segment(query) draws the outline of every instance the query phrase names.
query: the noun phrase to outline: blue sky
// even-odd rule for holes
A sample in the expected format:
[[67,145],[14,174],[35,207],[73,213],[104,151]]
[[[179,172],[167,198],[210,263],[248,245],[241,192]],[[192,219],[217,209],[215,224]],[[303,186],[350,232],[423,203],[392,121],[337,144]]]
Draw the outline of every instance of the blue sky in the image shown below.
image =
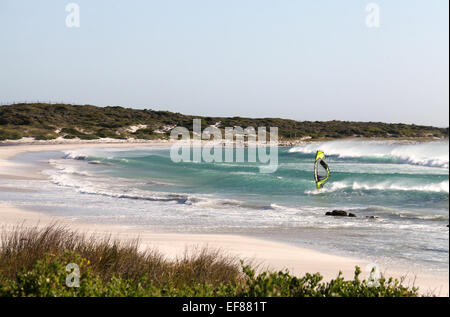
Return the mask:
[[[301,120],[345,120],[397,122],[449,126],[449,103],[449,5],[447,0],[344,1],[328,0],[163,0],[138,1],[90,0],[71,1],[51,0],[0,0],[0,102],[29,101],[45,101],[160,109],[198,115],[223,116],[280,117]],[[65,22],[67,13],[64,8],[70,1],[80,5],[80,28],[67,28]],[[365,23],[367,4],[373,2],[380,6],[380,28],[368,28]]]

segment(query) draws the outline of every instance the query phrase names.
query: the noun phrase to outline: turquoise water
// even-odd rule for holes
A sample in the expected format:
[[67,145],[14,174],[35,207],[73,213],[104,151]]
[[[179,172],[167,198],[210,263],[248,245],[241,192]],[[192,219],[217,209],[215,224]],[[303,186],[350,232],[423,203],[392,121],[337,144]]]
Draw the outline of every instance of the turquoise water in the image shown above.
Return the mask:
[[[274,174],[261,174],[257,163],[172,163],[168,148],[112,149],[87,149],[57,153],[38,154],[49,179],[30,186],[39,187],[39,195],[28,194],[25,198],[16,193],[16,200],[28,207],[88,222],[120,224],[139,227],[143,230],[181,232],[228,233],[248,235],[310,247],[333,253],[362,257],[379,263],[402,263],[408,266],[415,265],[432,270],[448,271],[448,243],[449,191],[448,142],[408,143],[373,141],[337,141],[307,144],[291,148],[279,148],[279,167]],[[321,191],[316,190],[313,178],[314,152],[319,149],[324,151],[332,173],[330,181]],[[342,209],[355,213],[357,218],[332,218],[323,214],[334,209]],[[21,160],[36,160],[37,154],[29,154]]]

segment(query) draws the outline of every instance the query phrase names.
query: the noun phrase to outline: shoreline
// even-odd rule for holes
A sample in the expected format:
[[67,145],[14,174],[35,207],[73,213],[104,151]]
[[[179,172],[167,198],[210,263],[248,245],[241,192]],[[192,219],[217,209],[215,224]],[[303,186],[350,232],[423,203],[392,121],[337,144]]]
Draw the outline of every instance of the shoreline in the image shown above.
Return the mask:
[[[42,145],[76,145],[99,144],[111,145],[118,144],[128,144],[132,145],[145,144],[149,145],[156,144],[169,144],[174,141],[162,138],[158,139],[137,139],[131,138],[125,139],[103,138],[88,140],[83,140],[78,138],[70,139],[66,139],[59,137],[55,139],[45,140],[39,140],[29,137],[24,137],[17,140],[0,140],[0,148],[4,146]],[[404,144],[411,144],[425,142],[436,142],[449,141],[449,138],[425,137],[405,137],[401,138],[387,137],[382,138],[376,137],[368,137],[348,136],[350,137],[334,138],[328,138],[324,137],[312,139],[313,138],[307,137],[292,139],[278,139],[278,147],[288,147],[317,142],[346,141],[356,140],[365,141],[389,141]],[[205,140],[202,140],[202,144],[209,142]],[[247,141],[244,141],[244,146],[247,146]]]
[[[47,216],[36,212],[26,211],[0,202],[0,226],[10,227],[19,224],[44,226],[56,221],[65,225],[74,230],[101,235],[110,235],[119,239],[134,239],[139,237],[142,247],[149,247],[157,249],[170,258],[181,256],[187,247],[204,246],[221,249],[227,254],[233,255],[246,260],[252,260],[263,268],[278,270],[288,269],[292,273],[297,275],[318,272],[324,276],[325,280],[335,278],[341,269],[346,280],[353,277],[355,265],[360,266],[363,271],[362,278],[367,274],[364,270],[369,262],[364,260],[332,255],[308,249],[282,243],[236,235],[210,234],[149,233],[135,230],[119,225],[94,225],[70,221],[63,218]],[[29,152],[53,151],[93,147],[123,147],[128,148],[144,146],[169,146],[170,142],[153,141],[143,142],[100,142],[77,142],[58,144],[41,143],[29,145],[21,144],[0,146],[0,176],[5,176],[13,178],[30,177],[38,177],[37,173],[24,172],[23,166],[9,160],[17,155]],[[387,268],[382,267],[381,271],[387,275],[399,278],[406,275],[405,285],[411,285],[415,279],[415,285],[420,287],[420,293],[425,294],[430,291],[438,295],[449,294],[448,274],[443,277],[419,272],[409,273],[397,268]]]

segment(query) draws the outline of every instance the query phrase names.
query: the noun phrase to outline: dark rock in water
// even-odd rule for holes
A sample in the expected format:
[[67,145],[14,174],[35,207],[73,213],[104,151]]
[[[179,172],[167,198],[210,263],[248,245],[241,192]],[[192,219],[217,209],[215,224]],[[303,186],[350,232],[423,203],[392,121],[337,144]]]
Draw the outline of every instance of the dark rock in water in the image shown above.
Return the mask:
[[366,216],[366,218],[371,219],[377,219],[380,217],[374,216]]
[[331,212],[327,212],[326,215],[329,216],[342,216],[340,217],[345,216],[343,217],[348,216],[348,213],[346,211],[340,210],[334,210]]
[[343,210],[334,210],[331,212],[325,212],[327,213],[325,215],[329,216],[346,217],[358,217],[355,214],[347,212]]

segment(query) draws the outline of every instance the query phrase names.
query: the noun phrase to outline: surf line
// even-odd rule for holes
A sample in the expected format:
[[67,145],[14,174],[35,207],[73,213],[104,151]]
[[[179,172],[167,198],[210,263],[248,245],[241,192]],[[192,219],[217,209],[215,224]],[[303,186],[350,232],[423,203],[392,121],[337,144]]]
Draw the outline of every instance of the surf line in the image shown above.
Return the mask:
[[[258,127],[258,131],[253,127],[248,127],[244,129],[238,126],[224,128],[225,137],[217,125],[206,127],[202,132],[201,119],[193,119],[192,134],[192,139],[190,130],[185,127],[176,127],[171,130],[170,139],[176,142],[171,146],[170,153],[171,160],[175,163],[184,162],[192,162],[199,163],[203,162],[210,163],[215,162],[219,163],[226,162],[228,163],[235,162],[241,163],[246,162],[264,164],[259,166],[260,173],[274,173],[278,167],[278,127],[270,127],[268,139],[266,127]],[[244,148],[247,148],[247,155],[245,155]]]

